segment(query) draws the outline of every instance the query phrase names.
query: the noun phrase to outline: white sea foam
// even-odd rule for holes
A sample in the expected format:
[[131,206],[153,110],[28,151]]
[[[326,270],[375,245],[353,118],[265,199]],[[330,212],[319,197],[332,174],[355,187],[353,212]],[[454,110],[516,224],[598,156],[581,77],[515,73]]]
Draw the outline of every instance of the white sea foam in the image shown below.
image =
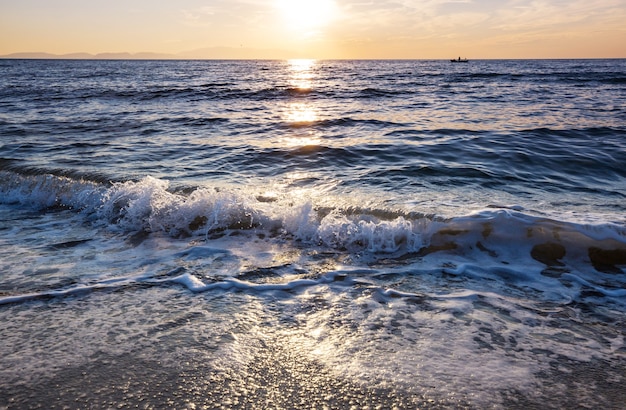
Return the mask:
[[230,229],[257,229],[284,234],[306,243],[319,244],[338,249],[361,249],[376,253],[413,252],[429,245],[433,236],[452,239],[458,246],[472,246],[479,242],[501,247],[505,243],[510,245],[507,253],[513,253],[520,245],[524,248],[544,242],[559,242],[575,254],[577,248],[584,249],[595,242],[605,247],[618,246],[626,242],[626,231],[622,226],[609,222],[595,225],[564,222],[533,216],[509,209],[489,210],[445,220],[398,214],[387,219],[376,216],[378,211],[353,212],[353,204],[343,199],[346,209],[340,206],[330,209],[316,205],[315,198],[292,197],[287,191],[271,201],[259,200],[254,192],[221,189],[199,188],[188,194],[178,193],[169,189],[169,183],[165,180],[148,177],[136,182],[115,183],[108,188],[94,183],[47,175],[25,176],[4,172],[4,176],[9,182],[2,185],[3,203],[21,203],[40,208],[65,207],[82,211],[91,220],[118,230],[127,231],[163,232],[173,236],[203,234]]
[[[499,393],[512,390],[531,396],[541,381],[537,375],[550,371],[558,363],[585,363],[595,359],[608,360],[626,344],[620,331],[607,326],[623,305],[622,276],[597,272],[565,257],[561,259],[570,270],[554,277],[541,274],[547,266],[529,256],[534,245],[556,240],[554,228],[563,242],[581,234],[577,226],[540,222],[523,214],[497,210],[450,220],[430,220],[422,226],[404,216],[385,220],[333,210],[319,218],[312,202],[303,202],[285,210],[285,219],[306,215],[308,235],[298,237],[295,232],[261,238],[262,227],[245,230],[235,235],[206,240],[203,234],[177,239],[161,226],[137,240],[118,223],[112,228],[98,220],[95,228],[85,224],[83,212],[32,213],[32,223],[46,228],[37,232],[25,223],[13,228],[14,243],[2,249],[2,260],[16,289],[0,297],[4,322],[11,327],[4,346],[2,363],[23,369],[20,374],[0,369],[0,375],[13,384],[57,373],[59,363],[70,360],[78,366],[100,355],[150,357],[156,350],[162,365],[189,370],[201,363],[210,363],[213,370],[227,373],[233,382],[244,383],[266,348],[280,348],[292,357],[307,359],[339,379],[381,388],[397,388],[428,400],[469,403],[479,408],[500,403]],[[154,201],[178,204],[157,215],[173,215],[171,209],[184,209],[187,196],[169,192],[157,181],[146,181],[149,187],[124,186],[142,201],[126,196],[129,209],[151,208],[150,212],[129,212],[149,230]],[[581,292],[595,290],[592,301],[601,298],[606,310],[584,327],[578,317],[589,313],[575,304],[589,302]],[[429,252],[409,242],[429,235]],[[47,266],[50,273],[27,272],[27,265]],[[31,346],[21,339],[36,334],[41,343]],[[46,315],[38,315],[32,306],[47,305]],[[365,240],[381,235],[372,249]],[[53,352],[42,358],[38,345]],[[384,233],[368,228],[379,224]],[[347,244],[355,249],[338,251]],[[281,213],[274,209],[271,220]],[[453,240],[455,247],[444,246]]]

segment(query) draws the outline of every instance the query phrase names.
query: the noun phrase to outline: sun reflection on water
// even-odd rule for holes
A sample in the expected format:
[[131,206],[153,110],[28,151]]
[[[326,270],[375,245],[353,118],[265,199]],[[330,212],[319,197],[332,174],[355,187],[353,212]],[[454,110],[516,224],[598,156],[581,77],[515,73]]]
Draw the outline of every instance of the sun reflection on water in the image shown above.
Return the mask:
[[296,137],[292,137],[284,138],[281,140],[283,146],[289,148],[307,147],[316,146],[320,145],[322,141],[320,138],[313,136],[309,137],[303,136]]
[[288,63],[292,71],[303,72],[310,72],[313,67],[317,64],[315,59],[289,59]]
[[281,145],[288,147],[316,146],[322,144],[322,139],[319,130],[309,126],[319,120],[318,112],[311,104],[297,102],[286,105],[283,115],[283,121],[288,125],[290,132],[281,138]]
[[[308,94],[297,94],[294,99],[286,104],[282,113],[282,119],[290,129],[289,133],[283,136],[280,140],[281,145],[285,147],[296,147],[315,146],[320,145],[322,141],[319,131],[309,126],[320,120],[318,111],[313,103],[307,99]],[[314,69],[317,63],[314,59],[295,59],[293,60],[288,60],[288,78],[289,86],[299,91],[308,91],[313,89],[314,75]]]
[[318,120],[318,115],[315,109],[310,105],[306,103],[290,103],[286,108],[285,116],[284,120],[291,124],[304,124],[314,122]]
[[313,69],[317,61],[313,59],[295,59],[293,60],[288,60],[290,76],[290,86],[299,90],[312,90],[313,80]]

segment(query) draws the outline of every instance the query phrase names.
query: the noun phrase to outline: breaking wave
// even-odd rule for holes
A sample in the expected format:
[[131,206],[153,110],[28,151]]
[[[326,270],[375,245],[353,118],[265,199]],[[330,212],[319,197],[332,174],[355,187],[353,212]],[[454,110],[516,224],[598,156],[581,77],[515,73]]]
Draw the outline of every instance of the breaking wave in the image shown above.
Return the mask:
[[586,264],[601,272],[622,273],[620,266],[626,265],[626,231],[623,226],[609,222],[598,224],[573,223],[529,215],[516,207],[487,209],[467,215],[445,218],[412,211],[362,207],[345,199],[336,201],[337,205],[330,206],[314,198],[293,193],[266,195],[252,188],[247,189],[199,187],[173,190],[168,181],[148,176],[138,181],[104,183],[53,175],[25,175],[3,170],[0,190],[4,204],[17,203],[39,209],[64,209],[82,213],[93,224],[117,231],[128,232],[163,233],[173,237],[197,236],[212,239],[238,232],[261,238],[280,238],[305,245],[320,246],[340,252],[404,255],[420,257],[439,251],[464,254],[477,253],[505,262],[518,259],[520,253],[530,255],[532,259],[546,265],[546,272],[558,275],[568,272],[564,266]]

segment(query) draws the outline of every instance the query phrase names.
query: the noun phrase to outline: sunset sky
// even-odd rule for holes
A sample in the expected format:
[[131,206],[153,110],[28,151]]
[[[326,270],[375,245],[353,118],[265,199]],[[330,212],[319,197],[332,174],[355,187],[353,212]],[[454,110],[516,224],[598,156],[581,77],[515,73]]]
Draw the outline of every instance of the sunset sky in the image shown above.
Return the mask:
[[148,52],[202,56],[219,58],[229,51],[238,57],[261,58],[445,58],[461,56],[471,58],[626,58],[626,0],[302,0],[110,0],[97,2],[81,0],[0,0],[0,55],[21,52],[75,53]]

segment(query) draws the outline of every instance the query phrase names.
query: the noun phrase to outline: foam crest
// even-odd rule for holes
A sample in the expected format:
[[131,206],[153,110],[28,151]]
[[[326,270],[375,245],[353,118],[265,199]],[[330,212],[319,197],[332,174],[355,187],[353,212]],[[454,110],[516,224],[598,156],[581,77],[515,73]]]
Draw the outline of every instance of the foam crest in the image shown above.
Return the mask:
[[27,175],[6,171],[0,171],[0,203],[7,204],[23,204],[38,209],[61,207],[80,209],[93,207],[100,203],[102,194],[106,191],[103,186],[89,181],[47,174],[41,175]]
[[163,282],[177,283],[182,285],[193,292],[205,292],[215,290],[224,290],[222,291],[235,290],[253,292],[289,291],[304,287],[314,286],[332,281],[333,275],[325,276],[317,280],[311,279],[298,279],[285,283],[257,284],[244,281],[234,278],[230,278],[223,281],[205,284],[202,280],[189,273],[185,273],[181,275],[170,279],[164,279]]
[[266,217],[250,203],[253,199],[234,192],[226,192],[204,188],[199,188],[187,195],[171,192],[167,181],[148,176],[137,182],[129,182],[114,184],[107,192],[97,212],[103,218],[128,231],[141,230],[149,232],[164,232],[173,236],[203,233],[228,229],[249,229],[269,221]]
[[277,201],[268,202],[241,191],[198,188],[188,194],[172,192],[168,181],[148,176],[140,180],[113,184],[109,187],[50,175],[25,176],[10,174],[10,183],[2,186],[4,203],[21,203],[40,208],[48,208],[53,206],[73,208],[95,217],[95,221],[117,230],[128,231],[163,232],[175,237],[182,235],[206,235],[227,230],[261,230],[273,235],[278,234],[293,238],[301,242],[339,249],[363,249],[373,252],[395,252],[401,249],[414,250],[422,246],[421,224],[399,216],[389,222],[368,214],[347,214],[338,209],[327,212],[317,208],[310,198],[301,199],[285,192]]
[[421,256],[443,251],[486,256],[505,261],[533,259],[550,267],[560,267],[569,260],[573,266],[590,262],[599,271],[618,271],[626,262],[626,228],[609,221],[595,225],[554,220],[530,215],[514,209],[491,209],[464,216],[443,219],[422,215],[415,210],[407,211],[358,208],[353,198],[341,197],[331,206],[326,205],[329,201],[310,194],[286,190],[276,193],[271,202],[256,193],[255,187],[223,189],[199,187],[190,192],[172,190],[168,181],[148,176],[140,180],[115,183],[108,185],[50,175],[23,175],[4,171],[0,185],[3,203],[21,203],[38,209],[54,207],[68,208],[82,212],[94,223],[117,231],[128,232],[160,232],[173,237],[188,236],[203,236],[208,239],[229,234],[234,231],[246,231],[255,236],[292,240],[312,246],[321,246],[341,251],[392,254],[417,253]]
[[317,236],[324,245],[337,248],[358,246],[372,252],[380,252],[393,253],[403,248],[407,251],[415,251],[424,246],[424,221],[409,221],[402,216],[390,221],[381,221],[371,216],[361,216],[355,220],[350,219],[336,210],[322,219],[317,230]]

